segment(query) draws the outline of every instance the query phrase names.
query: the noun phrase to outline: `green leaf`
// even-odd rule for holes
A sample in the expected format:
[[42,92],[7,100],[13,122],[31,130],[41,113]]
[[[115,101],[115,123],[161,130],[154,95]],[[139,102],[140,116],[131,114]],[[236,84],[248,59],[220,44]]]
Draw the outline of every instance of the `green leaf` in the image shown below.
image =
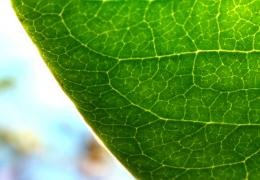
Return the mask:
[[14,8],[20,20],[63,89],[73,101],[87,122],[108,148],[129,170],[136,178],[145,179],[260,179],[260,0],[157,0],[151,1],[116,0],[112,1],[86,0],[12,0]]

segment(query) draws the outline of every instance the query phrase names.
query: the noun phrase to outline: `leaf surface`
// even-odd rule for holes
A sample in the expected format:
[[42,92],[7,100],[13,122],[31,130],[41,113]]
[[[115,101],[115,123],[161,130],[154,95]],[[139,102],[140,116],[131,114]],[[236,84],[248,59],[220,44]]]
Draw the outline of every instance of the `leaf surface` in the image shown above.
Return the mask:
[[109,1],[87,0],[12,0],[14,8],[25,29],[39,49],[43,58],[64,90],[73,101],[87,122],[110,150],[129,170],[136,178],[147,179],[260,179],[260,0],[173,0],[147,1],[119,0]]

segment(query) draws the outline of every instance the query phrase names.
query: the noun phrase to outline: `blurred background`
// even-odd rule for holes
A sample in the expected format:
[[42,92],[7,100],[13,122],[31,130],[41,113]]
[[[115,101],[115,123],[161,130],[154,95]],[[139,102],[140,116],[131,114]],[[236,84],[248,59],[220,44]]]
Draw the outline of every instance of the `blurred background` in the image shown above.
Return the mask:
[[93,137],[90,129],[85,123],[73,105],[57,84],[44,63],[35,47],[27,36],[17,19],[11,7],[9,0],[0,0],[0,180],[77,180],[94,179],[96,180],[109,179],[113,180],[120,179],[124,180],[133,179],[127,171],[122,167],[118,161],[104,150]]

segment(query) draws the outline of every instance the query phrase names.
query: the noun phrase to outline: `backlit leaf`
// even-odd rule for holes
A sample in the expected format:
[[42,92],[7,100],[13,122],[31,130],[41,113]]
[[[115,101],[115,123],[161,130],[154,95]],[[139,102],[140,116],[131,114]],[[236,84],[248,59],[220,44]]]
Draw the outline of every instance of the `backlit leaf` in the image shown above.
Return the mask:
[[39,49],[43,58],[64,90],[73,101],[87,122],[110,150],[127,168],[136,178],[144,179],[260,179],[260,0],[149,0],[116,0],[112,1],[82,0],[12,0],[14,8],[25,29]]

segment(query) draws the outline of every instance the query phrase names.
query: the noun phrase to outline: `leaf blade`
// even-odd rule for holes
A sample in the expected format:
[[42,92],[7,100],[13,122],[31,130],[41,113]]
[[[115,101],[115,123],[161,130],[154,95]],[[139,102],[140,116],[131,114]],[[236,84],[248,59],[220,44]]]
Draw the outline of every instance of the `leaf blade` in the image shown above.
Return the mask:
[[255,178],[259,176],[257,165],[260,147],[259,140],[259,109],[260,84],[258,79],[259,71],[260,48],[258,31],[259,25],[257,21],[260,1],[239,2],[217,1],[145,1],[138,2],[128,1],[84,1],[80,0],[64,1],[55,1],[13,0],[14,7],[20,20],[33,40],[37,45],[43,57],[64,90],[74,102],[87,122],[113,153],[135,176],[146,179],[159,178],[201,179],[228,179]]

